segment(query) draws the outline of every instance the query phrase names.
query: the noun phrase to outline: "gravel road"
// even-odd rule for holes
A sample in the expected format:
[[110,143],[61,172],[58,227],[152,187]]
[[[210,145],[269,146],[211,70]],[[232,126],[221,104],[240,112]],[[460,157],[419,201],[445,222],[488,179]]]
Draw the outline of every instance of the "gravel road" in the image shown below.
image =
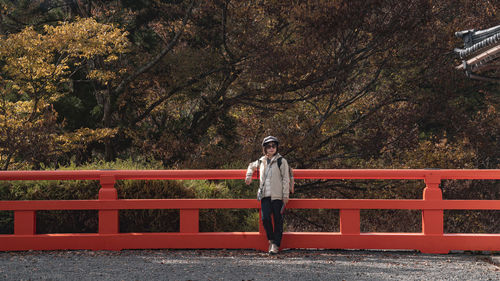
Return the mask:
[[414,252],[382,251],[298,250],[287,250],[274,257],[264,253],[251,250],[125,250],[116,252],[108,251],[39,251],[17,252],[0,252],[0,280],[302,280],[461,280],[500,280],[500,267],[489,262],[489,256],[468,254],[431,255]]

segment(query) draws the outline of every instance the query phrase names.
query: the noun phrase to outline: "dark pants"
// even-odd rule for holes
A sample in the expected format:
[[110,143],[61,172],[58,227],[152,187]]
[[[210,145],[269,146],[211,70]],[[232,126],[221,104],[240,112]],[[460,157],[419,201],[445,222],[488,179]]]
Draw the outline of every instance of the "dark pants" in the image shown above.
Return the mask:
[[[266,197],[261,200],[261,208],[263,225],[266,232],[267,238],[275,243],[279,247],[281,243],[283,231],[283,214],[282,216],[281,211],[283,204],[283,200],[273,200],[272,202],[270,197]],[[274,229],[272,224],[271,214],[273,215],[274,221]]]

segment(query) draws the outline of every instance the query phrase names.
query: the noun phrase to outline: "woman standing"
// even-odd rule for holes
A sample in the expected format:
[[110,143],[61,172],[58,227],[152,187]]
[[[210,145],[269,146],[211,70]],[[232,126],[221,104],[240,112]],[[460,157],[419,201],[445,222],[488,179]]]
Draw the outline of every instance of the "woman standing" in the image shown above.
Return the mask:
[[[255,169],[259,169],[260,175],[260,182],[257,197],[261,202],[261,215],[264,227],[269,243],[269,254],[277,254],[281,243],[283,231],[283,213],[284,207],[287,203],[289,198],[289,185],[290,179],[287,161],[278,153],[279,143],[278,139],[272,136],[268,136],[262,141],[263,152],[264,156],[257,160],[249,164],[246,175],[245,181],[248,186],[251,183],[253,174]],[[272,222],[271,214],[274,219],[274,226]]]

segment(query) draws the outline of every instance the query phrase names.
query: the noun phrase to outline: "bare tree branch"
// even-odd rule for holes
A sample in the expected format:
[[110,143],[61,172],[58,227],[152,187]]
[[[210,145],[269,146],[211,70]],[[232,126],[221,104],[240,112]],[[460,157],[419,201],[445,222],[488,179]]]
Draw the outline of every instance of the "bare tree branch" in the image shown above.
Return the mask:
[[144,73],[148,71],[152,68],[169,52],[176,46],[182,34],[184,33],[185,27],[191,15],[192,10],[195,4],[196,0],[193,0],[190,5],[183,19],[181,28],[177,31],[174,37],[170,43],[155,57],[151,61],[140,67],[136,72],[129,76],[124,79],[114,90],[114,94],[120,93],[133,81],[139,76]]
[[133,125],[145,119],[154,109],[165,101],[176,93],[192,85],[209,76],[214,73],[218,72],[225,69],[226,68],[217,68],[219,69],[214,69],[210,71],[203,73],[197,77],[191,79],[182,85],[172,88],[168,93],[151,104],[148,107],[144,112],[133,121]]

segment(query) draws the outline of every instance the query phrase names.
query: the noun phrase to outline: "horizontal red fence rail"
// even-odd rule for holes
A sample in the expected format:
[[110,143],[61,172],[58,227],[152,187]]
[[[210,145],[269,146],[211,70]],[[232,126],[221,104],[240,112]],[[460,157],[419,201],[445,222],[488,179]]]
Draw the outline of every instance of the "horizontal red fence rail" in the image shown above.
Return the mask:
[[[254,199],[122,199],[117,201],[105,200],[55,200],[33,201],[0,201],[1,206],[0,210],[20,211],[25,210],[85,210],[148,209],[256,209],[260,207],[260,203]],[[451,200],[435,201],[413,200],[375,199],[291,199],[286,206],[289,209],[376,209],[434,210],[436,209],[451,210],[499,210],[499,200]]]
[[[89,171],[0,171],[0,180],[100,180],[99,200],[0,201],[0,211],[14,211],[14,234],[0,235],[0,251],[13,250],[102,249],[112,250],[156,248],[252,248],[262,250],[268,250],[265,235],[261,224],[258,232],[199,232],[199,209],[260,209],[259,201],[252,199],[117,199],[117,192],[114,186],[117,180],[206,180],[243,179],[246,170],[92,170]],[[423,193],[423,199],[402,200],[368,199],[290,199],[287,209],[340,209],[340,233],[320,232],[288,232],[284,234],[282,248],[374,249],[414,249],[429,253],[446,253],[452,250],[477,250],[500,251],[500,234],[455,234],[443,233],[443,210],[500,210],[500,200],[443,200],[439,185],[442,180],[450,179],[495,180],[500,179],[500,170],[439,170],[429,169],[409,170],[363,169],[357,170],[338,169],[334,170],[294,170],[295,179],[379,179],[424,180],[426,186]],[[99,233],[81,234],[74,233],[56,234],[36,234],[36,210],[99,210]],[[128,209],[180,209],[180,231],[176,233],[120,233],[118,229],[118,211]],[[422,233],[360,233],[360,209],[398,209],[422,211]]]
[[[0,171],[0,180],[99,180],[104,176],[112,176],[117,180],[196,180],[207,179],[211,180],[224,179],[244,179],[247,170],[77,170],[75,171]],[[298,169],[294,169],[294,179],[396,179],[423,180],[430,177],[437,177],[441,179],[500,179],[500,170],[496,169],[448,169],[444,170],[434,169],[414,169],[410,170],[404,169],[310,169],[304,170]]]

